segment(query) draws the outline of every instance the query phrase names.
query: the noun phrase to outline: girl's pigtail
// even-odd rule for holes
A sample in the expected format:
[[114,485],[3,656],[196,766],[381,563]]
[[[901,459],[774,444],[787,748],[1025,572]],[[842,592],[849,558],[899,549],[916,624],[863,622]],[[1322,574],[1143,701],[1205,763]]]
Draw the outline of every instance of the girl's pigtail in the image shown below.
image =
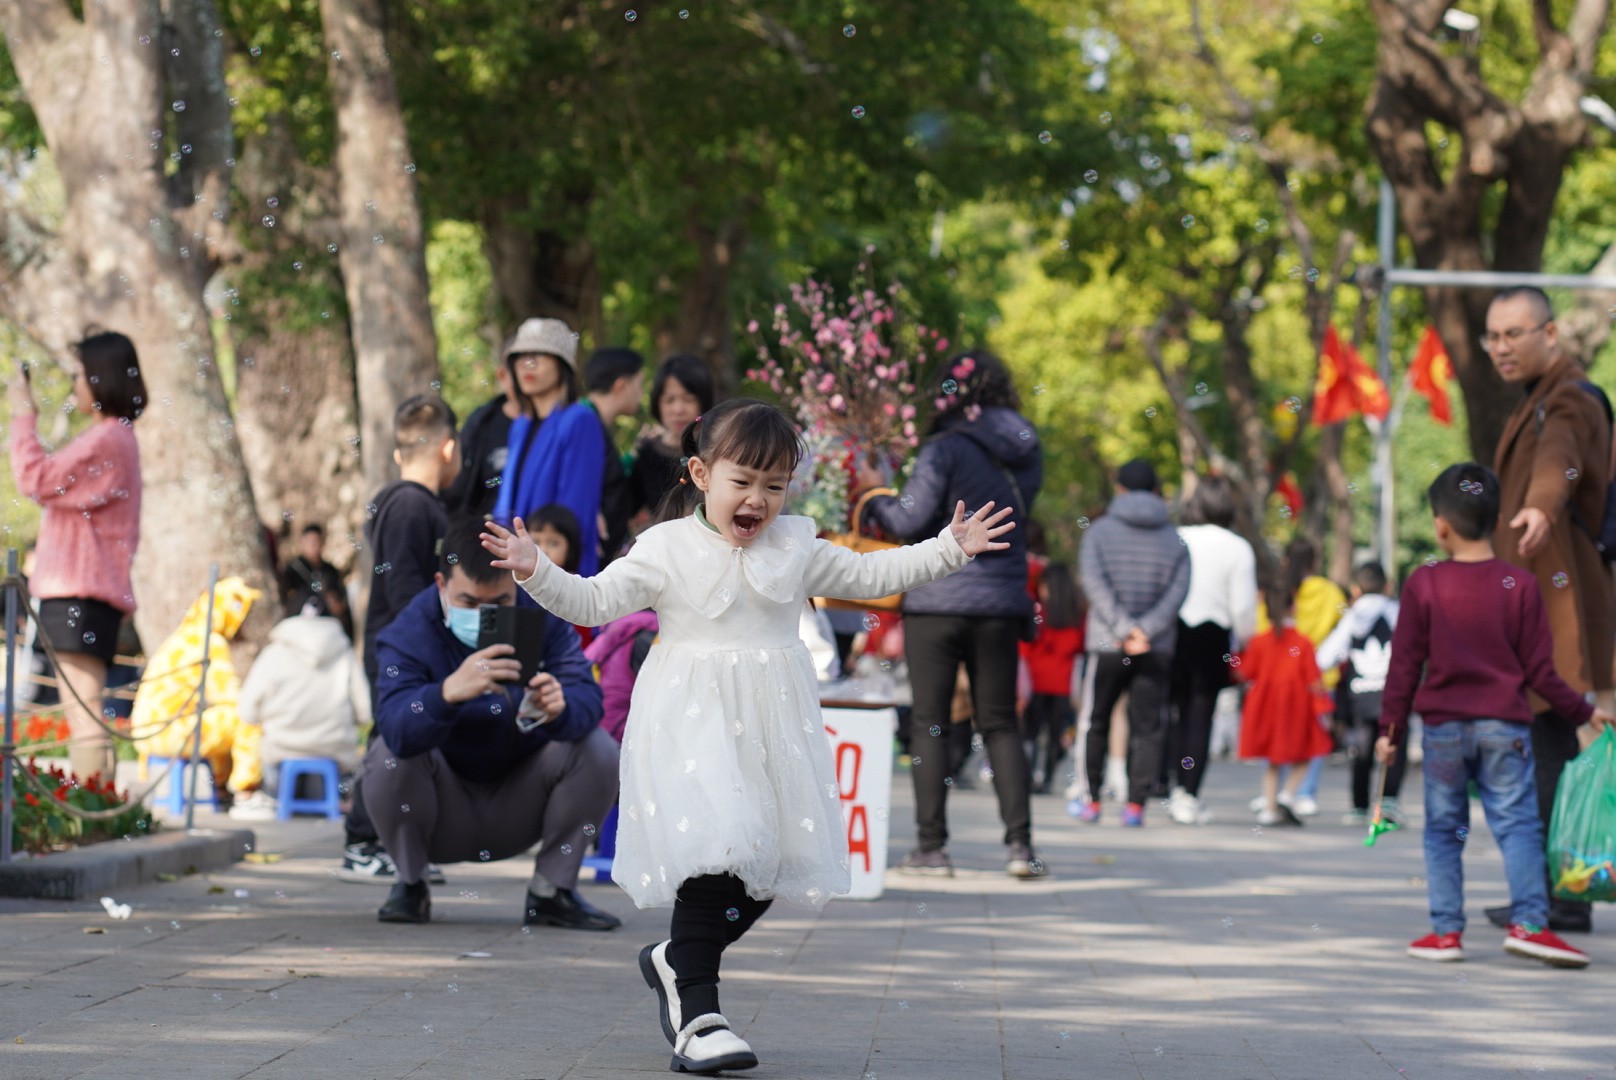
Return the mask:
[[657,508],[654,524],[659,524],[688,516],[700,501],[700,494],[694,483],[689,467],[691,458],[699,456],[700,430],[703,418],[699,417],[686,427],[680,438],[680,456],[675,485],[668,491]]

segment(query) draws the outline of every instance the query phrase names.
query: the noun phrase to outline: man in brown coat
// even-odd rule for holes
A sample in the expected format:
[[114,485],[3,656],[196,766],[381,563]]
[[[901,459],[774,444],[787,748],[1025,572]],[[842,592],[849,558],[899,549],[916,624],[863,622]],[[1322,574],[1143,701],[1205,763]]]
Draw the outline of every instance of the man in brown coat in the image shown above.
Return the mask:
[[[1483,345],[1502,379],[1521,386],[1526,396],[1508,418],[1494,458],[1501,485],[1501,516],[1494,542],[1498,557],[1530,570],[1537,578],[1550,624],[1556,671],[1572,687],[1607,698],[1613,684],[1613,647],[1616,643],[1616,601],[1611,576],[1592,538],[1603,520],[1611,463],[1611,423],[1604,395],[1587,383],[1582,368],[1560,350],[1553,309],[1546,295],[1533,287],[1501,291],[1489,306]],[[1532,747],[1540,812],[1547,830],[1562,769],[1580,750],[1574,725],[1533,694]],[[1590,904],[1552,899],[1549,926],[1558,932],[1591,930]],[[1508,925],[1508,905],[1486,912],[1495,925]]]

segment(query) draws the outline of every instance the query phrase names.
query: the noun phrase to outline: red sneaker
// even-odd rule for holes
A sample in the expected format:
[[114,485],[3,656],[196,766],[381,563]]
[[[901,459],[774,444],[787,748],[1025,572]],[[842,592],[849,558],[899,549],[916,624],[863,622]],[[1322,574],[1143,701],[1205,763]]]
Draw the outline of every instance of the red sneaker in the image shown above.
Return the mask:
[[1590,961],[1587,954],[1569,945],[1549,929],[1528,924],[1512,924],[1504,943],[1505,950],[1514,954],[1539,960],[1556,967],[1578,968],[1587,967]]
[[1411,957],[1440,962],[1450,962],[1464,960],[1460,933],[1435,934],[1431,933],[1411,942],[1407,949],[1407,954]]

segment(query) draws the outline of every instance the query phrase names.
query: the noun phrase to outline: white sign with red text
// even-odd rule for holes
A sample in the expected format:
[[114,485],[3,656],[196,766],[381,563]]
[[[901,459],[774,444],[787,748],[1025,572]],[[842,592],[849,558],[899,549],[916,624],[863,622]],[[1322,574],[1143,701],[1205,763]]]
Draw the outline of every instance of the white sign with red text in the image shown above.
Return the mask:
[[897,717],[893,708],[864,709],[824,708],[823,715],[825,730],[833,752],[847,837],[852,886],[848,899],[877,899],[882,895],[887,861],[894,736]]

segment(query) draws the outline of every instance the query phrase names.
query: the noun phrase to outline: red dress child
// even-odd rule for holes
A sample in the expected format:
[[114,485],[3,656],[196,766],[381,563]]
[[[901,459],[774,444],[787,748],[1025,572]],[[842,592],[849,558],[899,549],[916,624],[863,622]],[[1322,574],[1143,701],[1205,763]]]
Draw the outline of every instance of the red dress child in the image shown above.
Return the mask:
[[1236,677],[1251,684],[1243,706],[1238,755],[1243,759],[1261,759],[1276,765],[1302,764],[1331,752],[1334,743],[1318,720],[1321,710],[1327,714],[1333,706],[1320,696],[1321,679],[1311,642],[1288,621],[1254,637],[1240,657]]

